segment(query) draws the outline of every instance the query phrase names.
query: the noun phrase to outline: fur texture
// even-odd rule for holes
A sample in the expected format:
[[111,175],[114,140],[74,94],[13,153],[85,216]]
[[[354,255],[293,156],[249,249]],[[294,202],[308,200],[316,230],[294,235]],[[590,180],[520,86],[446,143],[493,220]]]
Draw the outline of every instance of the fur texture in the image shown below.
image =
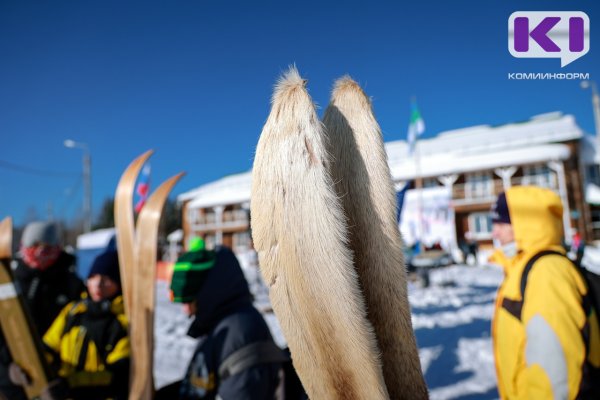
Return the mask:
[[366,311],[356,272],[352,264],[353,255],[348,248],[347,229],[341,205],[330,176],[323,128],[317,117],[314,106],[296,69],[292,67],[277,84],[273,95],[271,112],[264,127],[258,144],[253,168],[251,209],[253,238],[259,257],[262,273],[270,288],[271,301],[291,350],[294,365],[309,396],[314,399],[386,399],[388,395],[383,378],[376,339],[371,325],[366,317]]
[[338,196],[341,200],[349,228],[350,249],[354,252],[354,266],[358,274],[368,311],[367,317],[373,326],[382,354],[383,372],[387,389],[392,399],[424,399],[428,397],[427,390],[422,374],[416,343],[411,322],[410,307],[407,297],[406,273],[402,250],[403,246],[396,219],[397,207],[395,194],[380,129],[372,111],[370,101],[356,82],[344,76],[335,83],[331,101],[324,115],[323,120],[328,138],[327,149],[331,156],[330,170]]

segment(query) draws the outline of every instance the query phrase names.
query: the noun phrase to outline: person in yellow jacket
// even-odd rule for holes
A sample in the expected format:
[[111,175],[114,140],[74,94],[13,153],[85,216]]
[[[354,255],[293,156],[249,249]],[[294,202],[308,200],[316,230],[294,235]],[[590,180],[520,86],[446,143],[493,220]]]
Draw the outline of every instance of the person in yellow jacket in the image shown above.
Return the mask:
[[[493,343],[499,393],[502,399],[557,399],[598,398],[598,369],[600,365],[600,335],[596,311],[588,307],[588,290],[581,274],[565,255],[565,251],[561,244],[563,236],[563,208],[559,196],[547,189],[529,186],[515,186],[500,195],[492,211],[493,233],[497,248],[491,259],[503,266],[505,277],[498,291],[492,327]],[[527,263],[542,251],[552,251],[556,253],[539,256],[526,273]]]
[[[88,295],[80,300],[68,304],[61,312],[44,336],[43,341],[51,356],[52,365],[56,368],[63,382],[62,393],[55,396],[57,398],[65,397],[75,399],[124,399],[128,397],[129,368],[130,345],[127,333],[128,325],[124,312],[123,298],[121,294],[118,258],[116,251],[107,251],[96,258],[91,268],[87,282]],[[54,390],[56,394],[62,390]]]

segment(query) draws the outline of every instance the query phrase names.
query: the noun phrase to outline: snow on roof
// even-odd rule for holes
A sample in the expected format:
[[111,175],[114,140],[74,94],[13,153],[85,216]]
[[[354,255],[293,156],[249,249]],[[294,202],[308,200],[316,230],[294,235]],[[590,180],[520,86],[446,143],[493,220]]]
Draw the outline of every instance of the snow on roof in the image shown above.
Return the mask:
[[187,192],[181,194],[176,198],[180,202],[195,199],[217,191],[221,191],[231,189],[235,190],[241,186],[243,186],[249,182],[251,178],[251,171],[242,173],[229,175],[217,180],[200,186]]
[[[424,177],[437,176],[448,174],[479,171],[515,165],[530,164],[554,160],[564,160],[570,157],[570,151],[568,146],[560,144],[553,144],[549,145],[531,146],[523,148],[478,154],[466,154],[459,152],[451,152],[431,155],[420,158],[420,175]],[[416,175],[416,163],[414,157],[406,158],[402,161],[390,166],[394,181],[414,179]]]
[[[549,113],[532,117],[529,121],[507,124],[495,127],[485,125],[442,132],[438,136],[428,139],[419,139],[418,144],[418,150],[421,157],[425,158],[430,155],[452,153],[458,152],[464,155],[486,153],[543,144],[556,143],[583,138],[583,132],[577,125],[573,116],[559,113]],[[390,166],[400,163],[408,156],[408,144],[404,141],[386,142],[386,149]]]
[[167,235],[167,240],[170,242],[177,242],[183,240],[183,231],[182,229],[178,229],[174,231]]
[[[188,205],[191,208],[200,208],[231,204],[242,203],[250,200],[251,184],[251,172],[247,172],[240,174],[232,175],[202,186],[196,189],[193,198]],[[177,198],[180,201],[185,201],[182,197],[187,194],[184,194]]]
[[[514,165],[528,164],[553,160],[563,160],[568,158],[570,154],[569,148],[560,142],[582,139],[584,132],[578,127],[573,116],[555,112],[534,116],[530,120],[497,126],[483,125],[441,132],[437,137],[418,140],[418,149],[420,156],[420,173],[423,177],[455,173],[470,172]],[[189,207],[198,208],[246,202],[250,200],[251,184],[251,171],[228,176],[179,195],[177,199],[181,202],[190,200]],[[385,144],[388,159],[393,179],[397,181],[412,179],[416,176],[415,161],[408,153],[407,141],[393,141]]]
[[90,249],[103,248],[107,246],[110,241],[116,234],[115,228],[108,228],[104,229],[100,229],[92,232],[82,234],[77,237],[77,248],[81,250],[82,249]]

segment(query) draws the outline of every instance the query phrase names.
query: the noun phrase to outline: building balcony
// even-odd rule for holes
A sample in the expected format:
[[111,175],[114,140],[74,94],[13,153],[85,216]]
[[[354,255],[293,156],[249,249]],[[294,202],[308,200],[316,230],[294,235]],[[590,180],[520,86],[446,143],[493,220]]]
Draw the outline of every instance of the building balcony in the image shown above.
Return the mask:
[[468,184],[453,184],[452,201],[455,206],[459,206],[483,204],[494,202],[498,194],[503,191],[502,180],[495,180],[475,185],[467,183]]
[[249,221],[248,212],[245,210],[232,210],[223,212],[222,221],[217,221],[216,214],[212,213],[208,213],[204,215],[200,215],[195,219],[190,221],[190,226],[193,231],[217,231],[215,230],[223,231],[245,229],[249,229]]
[[[505,190],[501,179],[496,179],[486,182],[479,182],[476,184],[467,183],[463,184],[453,184],[452,201],[455,206],[473,205],[490,203],[494,202],[499,194]],[[511,186],[522,185],[533,185],[547,188],[558,193],[558,188],[557,179],[555,174],[549,175],[535,175],[511,178]]]

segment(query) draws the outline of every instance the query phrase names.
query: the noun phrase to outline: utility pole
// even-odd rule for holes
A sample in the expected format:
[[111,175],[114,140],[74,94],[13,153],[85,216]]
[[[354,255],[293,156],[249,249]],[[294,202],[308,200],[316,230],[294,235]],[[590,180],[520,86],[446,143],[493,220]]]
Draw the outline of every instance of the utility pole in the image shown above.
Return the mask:
[[88,145],[84,143],[77,142],[73,140],[68,139],[63,142],[66,148],[80,148],[83,152],[83,184],[84,188],[83,205],[83,220],[84,218],[83,229],[84,233],[90,232],[92,223],[92,204],[91,181],[91,158]]

